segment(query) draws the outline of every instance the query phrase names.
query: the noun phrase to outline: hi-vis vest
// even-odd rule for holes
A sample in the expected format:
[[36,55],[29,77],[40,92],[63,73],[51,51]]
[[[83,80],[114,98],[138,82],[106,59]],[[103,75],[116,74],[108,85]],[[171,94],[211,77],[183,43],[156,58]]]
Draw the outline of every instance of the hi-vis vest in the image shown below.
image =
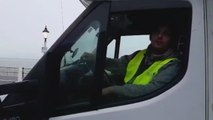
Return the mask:
[[[161,68],[168,63],[173,60],[176,60],[176,58],[169,58],[167,59],[154,62],[151,66],[142,73],[136,77],[132,84],[142,85],[146,85],[149,84],[158,73],[159,69]],[[144,57],[144,55],[146,52],[146,50],[143,50],[136,54],[136,55],[128,64],[126,74],[124,79],[125,83],[128,83],[135,75]]]

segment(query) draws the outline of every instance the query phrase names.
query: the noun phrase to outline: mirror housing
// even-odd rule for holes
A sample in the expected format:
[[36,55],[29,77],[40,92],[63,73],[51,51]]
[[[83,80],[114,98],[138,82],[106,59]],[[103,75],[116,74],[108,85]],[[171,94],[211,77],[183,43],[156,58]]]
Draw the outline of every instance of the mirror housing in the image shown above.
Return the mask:
[[0,90],[0,95],[8,94],[13,93],[22,93],[31,91],[35,91],[37,89],[38,83],[36,80],[24,80],[26,81],[16,82],[8,84],[1,85]]

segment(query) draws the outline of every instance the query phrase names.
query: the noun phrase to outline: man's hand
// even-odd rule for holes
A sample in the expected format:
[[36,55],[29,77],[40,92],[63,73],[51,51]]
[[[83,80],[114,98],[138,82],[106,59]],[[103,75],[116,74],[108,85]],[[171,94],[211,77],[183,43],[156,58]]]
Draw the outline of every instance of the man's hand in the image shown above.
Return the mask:
[[114,86],[110,86],[110,87],[103,88],[102,91],[102,95],[105,96],[114,96],[115,95],[114,90]]
[[80,59],[84,61],[94,61],[95,60],[95,56],[93,54],[86,52],[84,52]]

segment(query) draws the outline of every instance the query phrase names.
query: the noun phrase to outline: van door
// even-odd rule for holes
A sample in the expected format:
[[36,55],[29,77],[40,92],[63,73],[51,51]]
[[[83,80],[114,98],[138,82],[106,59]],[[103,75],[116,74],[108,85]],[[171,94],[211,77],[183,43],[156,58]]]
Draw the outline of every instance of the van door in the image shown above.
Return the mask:
[[[198,120],[205,119],[205,55],[204,47],[203,10],[203,1],[201,0],[192,1],[164,0],[137,0],[133,1],[111,1],[111,10],[109,26],[115,29],[109,29],[108,38],[115,43],[115,59],[118,55],[119,51],[119,41],[122,43],[122,36],[139,35],[145,35],[149,33],[150,26],[157,22],[161,18],[166,19],[170,17],[170,12],[174,19],[181,35],[179,36],[178,47],[181,60],[183,64],[181,71],[178,77],[174,79],[175,83],[166,88],[161,89],[148,93],[143,96],[133,98],[129,99],[113,100],[109,102],[101,104],[99,110],[92,111],[54,118],[57,119],[62,118],[68,120],[70,119],[75,120],[87,120],[92,119],[96,120],[105,119],[119,120],[117,119],[128,120],[139,120],[143,119],[150,120],[157,120],[155,119],[164,120]],[[133,40],[133,37],[128,40]],[[124,48],[127,49],[128,46]]]
[[[95,2],[90,5],[80,17],[81,19],[77,19],[77,25],[72,29],[73,24],[68,29],[62,37],[54,48],[49,51],[47,58],[48,63],[47,64],[47,79],[48,81],[45,86],[46,87],[52,85],[47,89],[42,91],[48,91],[44,96],[45,105],[49,104],[47,114],[51,117],[62,116],[82,112],[89,111],[97,109],[97,104],[101,97],[100,89],[101,89],[101,80],[103,76],[103,63],[105,58],[105,54],[104,50],[106,42],[106,35],[109,12],[110,2]],[[87,53],[92,55],[91,60],[85,59]],[[52,100],[52,103],[48,102]]]
[[[41,60],[40,60],[26,77],[24,81],[16,84],[11,84],[4,86],[0,86],[0,94],[10,94],[6,98],[0,105],[0,119],[47,119],[51,117],[59,116],[81,112],[95,110],[96,109],[96,101],[100,98],[101,94],[96,91],[100,91],[100,80],[102,76],[103,62],[105,54],[103,48],[106,40],[106,32],[108,20],[109,6],[110,6],[109,2],[93,2],[62,35],[50,49],[46,53]],[[94,61],[90,62],[84,61],[81,57],[86,53],[90,53],[94,55]]]
[[205,25],[205,35],[206,35],[205,39],[206,43],[205,42],[206,56],[206,89],[206,116],[207,120],[212,120],[213,118],[213,73],[212,75],[213,69],[213,36],[213,9],[211,5],[213,4],[213,1],[211,0],[205,0],[204,5],[206,10],[205,13],[205,20],[206,24]]

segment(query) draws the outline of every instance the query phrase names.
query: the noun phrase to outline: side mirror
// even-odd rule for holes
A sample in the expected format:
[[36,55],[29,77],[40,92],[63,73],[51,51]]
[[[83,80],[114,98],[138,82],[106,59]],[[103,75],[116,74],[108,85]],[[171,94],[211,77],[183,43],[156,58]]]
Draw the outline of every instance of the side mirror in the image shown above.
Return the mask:
[[0,90],[0,95],[8,94],[13,93],[22,93],[32,91],[36,91],[38,87],[38,81],[34,80],[24,80],[26,81],[16,82],[18,83],[13,83],[1,85]]

